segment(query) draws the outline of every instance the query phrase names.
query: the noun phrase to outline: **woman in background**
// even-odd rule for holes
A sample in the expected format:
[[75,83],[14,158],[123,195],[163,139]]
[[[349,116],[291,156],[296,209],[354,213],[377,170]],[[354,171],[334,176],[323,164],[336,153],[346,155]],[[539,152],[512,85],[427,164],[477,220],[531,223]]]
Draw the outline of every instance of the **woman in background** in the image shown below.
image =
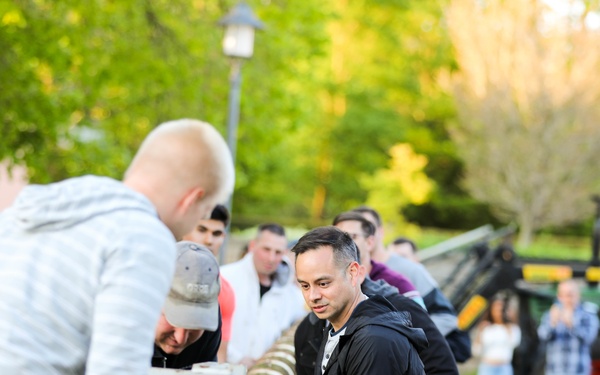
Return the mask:
[[514,350],[519,344],[521,339],[521,332],[519,326],[511,322],[507,314],[507,305],[502,298],[496,297],[492,299],[489,310],[479,325],[473,348],[474,354],[480,355],[480,363],[478,369],[478,375],[513,375],[513,369],[511,364]]

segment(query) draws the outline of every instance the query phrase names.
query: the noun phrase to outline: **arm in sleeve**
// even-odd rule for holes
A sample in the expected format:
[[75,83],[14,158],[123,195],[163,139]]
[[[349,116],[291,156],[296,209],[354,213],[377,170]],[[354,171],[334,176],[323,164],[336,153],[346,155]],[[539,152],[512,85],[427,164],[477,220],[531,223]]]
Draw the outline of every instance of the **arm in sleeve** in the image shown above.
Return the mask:
[[116,246],[106,255],[95,302],[90,350],[86,366],[86,375],[111,374],[133,374],[146,375],[150,366],[156,324],[172,279],[175,259],[175,244],[163,235],[155,236],[146,232],[134,237],[130,235],[128,240],[118,241]]
[[587,345],[591,345],[596,338],[598,334],[598,319],[596,314],[582,309],[580,319],[578,319],[578,324],[572,328],[572,333],[579,339]]
[[449,301],[443,294],[439,288],[433,288],[428,294],[424,296],[424,301],[431,318],[443,336],[447,336],[450,332],[454,331],[457,327],[458,320],[457,319],[456,313],[452,305]]
[[538,328],[538,335],[539,339],[545,341],[549,341],[553,339],[555,334],[555,329],[550,326],[549,312],[546,312],[542,317],[541,322]]

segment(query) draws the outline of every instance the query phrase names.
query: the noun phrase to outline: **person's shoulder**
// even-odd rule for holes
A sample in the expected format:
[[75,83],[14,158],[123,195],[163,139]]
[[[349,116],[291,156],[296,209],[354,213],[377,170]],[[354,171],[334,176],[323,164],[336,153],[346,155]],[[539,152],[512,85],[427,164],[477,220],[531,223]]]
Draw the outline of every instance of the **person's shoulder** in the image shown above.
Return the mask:
[[412,322],[416,327],[418,323],[421,328],[430,326],[434,327],[435,325],[429,316],[429,313],[424,309],[417,303],[411,299],[401,294],[393,294],[385,297],[393,306],[396,310],[401,311],[405,311],[410,313]]
[[234,291],[230,283],[225,276],[224,278],[223,275],[220,275],[221,287],[221,292],[225,294],[232,294],[235,292]]
[[224,274],[227,279],[231,278],[225,274],[229,273],[231,270],[242,267],[243,262],[243,258],[239,260],[225,264],[221,266],[220,267],[221,272]]
[[386,260],[386,265],[391,266],[389,267],[396,266],[397,266],[408,269],[413,268],[413,265],[417,264],[404,257],[394,253],[391,253],[387,261]]
[[225,303],[235,303],[235,292],[232,286],[227,280],[227,279],[221,276],[221,287],[219,297],[220,302],[221,300]]
[[226,264],[220,267],[221,274],[226,278],[228,283],[235,289],[235,285],[237,285],[241,280],[246,278],[252,271],[251,267],[246,266],[245,258],[243,258],[234,262]]
[[408,337],[397,331],[394,327],[384,324],[366,324],[354,333],[354,339],[362,343],[371,347],[383,348],[391,350],[392,343],[397,345],[399,343],[407,347],[410,343]]
[[152,248],[163,247],[167,244],[174,248],[175,239],[171,231],[155,216],[139,211],[132,210],[115,213],[113,224],[116,232],[114,237],[108,238],[116,243],[120,242],[129,244],[135,248]]
[[386,298],[379,295],[371,295],[369,298],[359,303],[353,312],[350,319],[353,321],[352,326],[353,326],[352,330],[358,329],[371,324],[386,324],[386,314],[391,313],[398,313],[398,310]]
[[595,303],[584,301],[586,302],[581,303],[581,309],[585,312],[589,314],[592,314],[597,315],[599,310],[598,305],[595,304]]

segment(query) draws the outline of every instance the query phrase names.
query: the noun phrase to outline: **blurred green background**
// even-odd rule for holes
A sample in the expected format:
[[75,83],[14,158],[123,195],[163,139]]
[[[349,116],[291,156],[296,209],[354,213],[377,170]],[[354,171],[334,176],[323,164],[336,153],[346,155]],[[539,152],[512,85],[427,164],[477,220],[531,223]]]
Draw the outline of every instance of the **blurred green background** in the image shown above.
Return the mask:
[[[490,223],[497,226],[515,222],[520,228],[519,247],[536,254],[532,235],[539,233],[545,250],[572,241],[548,236],[575,235],[575,248],[589,248],[579,237],[590,234],[594,207],[588,196],[600,191],[597,164],[600,148],[598,63],[598,2],[581,2],[583,8],[557,9],[547,2],[440,0],[366,2],[362,1],[259,0],[247,2],[267,27],[256,34],[254,58],[244,63],[232,224],[237,231],[268,220],[303,229],[328,223],[339,212],[366,202],[382,212],[390,236],[404,234],[415,236],[422,248],[444,237]],[[214,124],[225,136],[229,62],[220,50],[223,31],[217,23],[236,3],[232,1],[190,0],[63,0],[0,0],[0,160],[26,167],[31,182],[48,182],[90,173],[120,178],[144,136],[160,122],[185,117],[198,118]]]

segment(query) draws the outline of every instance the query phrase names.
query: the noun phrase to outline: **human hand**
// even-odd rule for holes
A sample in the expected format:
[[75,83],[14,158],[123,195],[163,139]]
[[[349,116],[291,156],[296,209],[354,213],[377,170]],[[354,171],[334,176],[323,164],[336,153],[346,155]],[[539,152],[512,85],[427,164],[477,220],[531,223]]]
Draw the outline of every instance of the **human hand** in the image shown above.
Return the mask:
[[554,328],[558,323],[560,319],[561,315],[561,309],[559,305],[553,304],[549,312],[549,318],[550,326]]
[[561,319],[565,325],[569,328],[572,328],[573,324],[574,312],[572,309],[563,308],[562,311],[562,315]]

